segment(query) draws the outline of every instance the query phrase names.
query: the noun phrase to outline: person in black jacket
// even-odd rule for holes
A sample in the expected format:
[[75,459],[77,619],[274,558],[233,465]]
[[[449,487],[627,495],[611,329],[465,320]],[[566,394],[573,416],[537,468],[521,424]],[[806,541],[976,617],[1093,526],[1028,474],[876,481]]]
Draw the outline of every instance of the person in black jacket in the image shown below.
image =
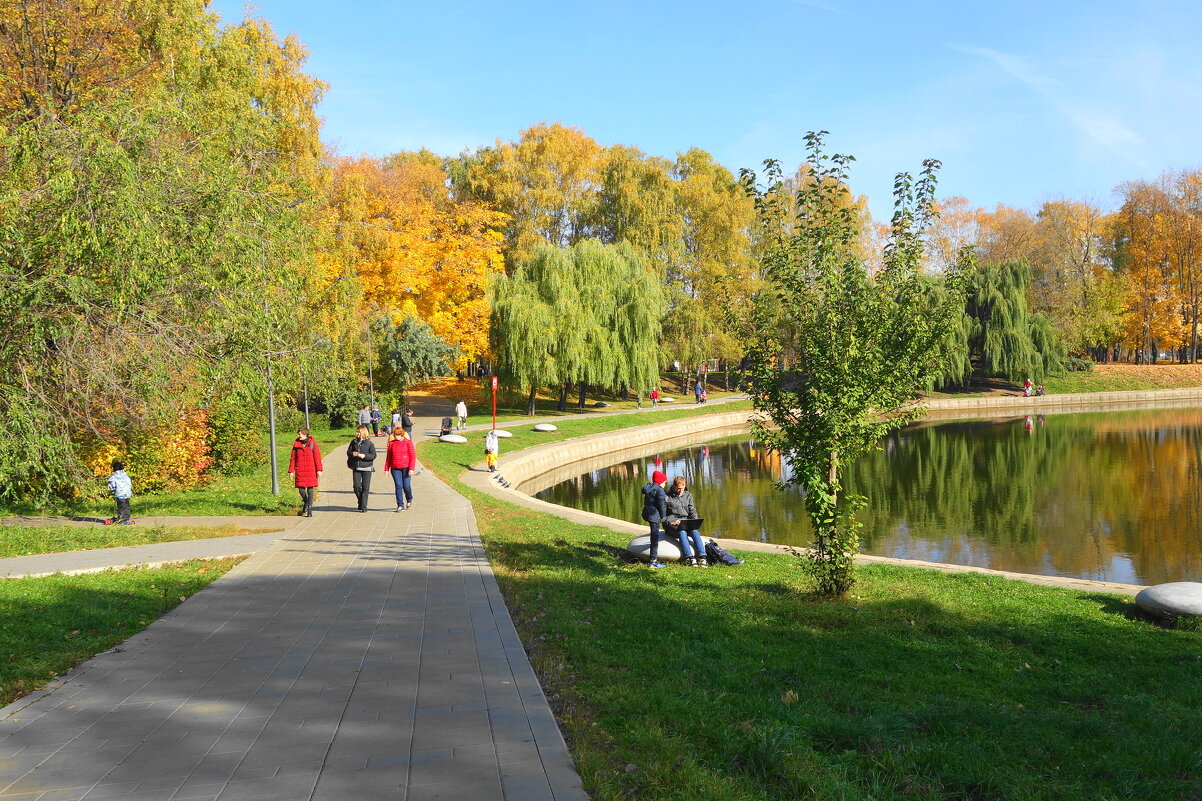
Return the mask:
[[373,463],[376,457],[376,448],[370,438],[369,431],[366,425],[358,425],[356,436],[347,447],[347,465],[353,472],[353,491],[358,499],[358,512],[366,512],[370,490],[371,476],[374,469]]
[[641,488],[644,499],[644,506],[642,512],[642,518],[650,524],[650,537],[649,568],[664,568],[665,564],[658,562],[658,550],[662,535],[660,529],[660,523],[667,517],[666,495],[664,486],[667,482],[667,476],[661,471],[657,470],[653,473],[651,481]]
[[699,529],[685,530],[680,525],[680,521],[697,519],[698,515],[691,493],[687,488],[687,480],[682,476],[677,476],[666,493],[666,503],[667,513],[664,525],[667,532],[678,537],[682,554],[690,566],[708,567],[705,548]]
[[412,440],[413,421],[412,419],[413,409],[409,407],[406,407],[400,417],[400,424],[408,438]]

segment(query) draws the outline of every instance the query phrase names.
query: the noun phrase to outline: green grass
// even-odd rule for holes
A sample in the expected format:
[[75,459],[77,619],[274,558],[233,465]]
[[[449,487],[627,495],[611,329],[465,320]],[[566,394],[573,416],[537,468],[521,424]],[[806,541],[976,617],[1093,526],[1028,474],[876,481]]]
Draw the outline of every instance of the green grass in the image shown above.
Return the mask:
[[[464,464],[480,460],[476,439],[468,446],[423,445],[420,458],[473,501],[486,549],[520,633],[567,737],[589,793],[595,801],[635,798],[727,801],[777,799],[1195,799],[1202,795],[1202,750],[1193,734],[1202,726],[1202,641],[1196,632],[1160,629],[1138,617],[1125,597],[1051,589],[992,577],[887,566],[863,567],[853,593],[842,601],[819,601],[792,557],[744,552],[747,564],[734,568],[649,570],[620,558],[626,536],[524,509],[468,489],[456,480]],[[592,433],[602,420],[565,421],[556,437]],[[522,438],[507,450],[536,442]]]
[[28,555],[136,545],[141,545],[246,535],[279,529],[252,529],[231,525],[213,527],[199,526],[165,526],[137,525],[133,526],[67,525],[49,525],[45,526],[0,526],[0,558]]
[[1045,384],[1047,394],[1061,394],[1124,391],[1141,391],[1166,389],[1164,385],[1151,379],[1122,374],[1105,375],[1094,372],[1070,372],[1061,377],[1048,377]]
[[188,562],[162,568],[117,570],[81,576],[58,576],[0,581],[0,707],[39,688],[86,659],[119,644],[236,565],[239,558]]

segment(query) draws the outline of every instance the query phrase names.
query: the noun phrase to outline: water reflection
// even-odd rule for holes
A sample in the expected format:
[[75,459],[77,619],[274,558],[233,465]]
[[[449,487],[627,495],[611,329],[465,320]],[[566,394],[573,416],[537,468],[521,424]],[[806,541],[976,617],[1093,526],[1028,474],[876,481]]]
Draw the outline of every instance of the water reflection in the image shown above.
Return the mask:
[[[892,435],[881,449],[854,465],[848,477],[849,488],[870,497],[869,508],[863,511],[866,553],[1042,574],[1146,584],[1180,580],[1202,580],[1202,529],[1198,507],[1202,492],[1202,409],[1168,410],[1025,417],[1003,420],[922,423]],[[654,469],[687,477],[710,534],[799,545],[809,542],[809,525],[797,489],[775,490],[773,481],[789,471],[777,455],[746,436],[661,453],[659,468],[650,457],[595,470],[537,494],[541,499],[635,522],[641,509],[640,487]]]

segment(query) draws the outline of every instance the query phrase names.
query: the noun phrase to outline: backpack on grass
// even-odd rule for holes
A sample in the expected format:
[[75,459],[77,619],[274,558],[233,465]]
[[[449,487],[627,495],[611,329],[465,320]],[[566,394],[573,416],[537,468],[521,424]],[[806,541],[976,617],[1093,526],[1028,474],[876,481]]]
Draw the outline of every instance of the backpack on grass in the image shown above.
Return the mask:
[[705,548],[706,552],[706,557],[710,564],[719,565],[732,566],[742,564],[744,560],[740,560],[717,544],[715,540],[711,538],[706,544]]

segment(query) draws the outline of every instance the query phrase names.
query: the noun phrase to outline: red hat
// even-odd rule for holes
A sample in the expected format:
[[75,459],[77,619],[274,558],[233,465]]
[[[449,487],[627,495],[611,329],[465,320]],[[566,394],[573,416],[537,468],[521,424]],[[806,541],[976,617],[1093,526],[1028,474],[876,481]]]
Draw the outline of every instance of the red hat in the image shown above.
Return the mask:
[[655,470],[652,475],[652,482],[656,484],[663,484],[668,480],[666,475],[663,471]]

